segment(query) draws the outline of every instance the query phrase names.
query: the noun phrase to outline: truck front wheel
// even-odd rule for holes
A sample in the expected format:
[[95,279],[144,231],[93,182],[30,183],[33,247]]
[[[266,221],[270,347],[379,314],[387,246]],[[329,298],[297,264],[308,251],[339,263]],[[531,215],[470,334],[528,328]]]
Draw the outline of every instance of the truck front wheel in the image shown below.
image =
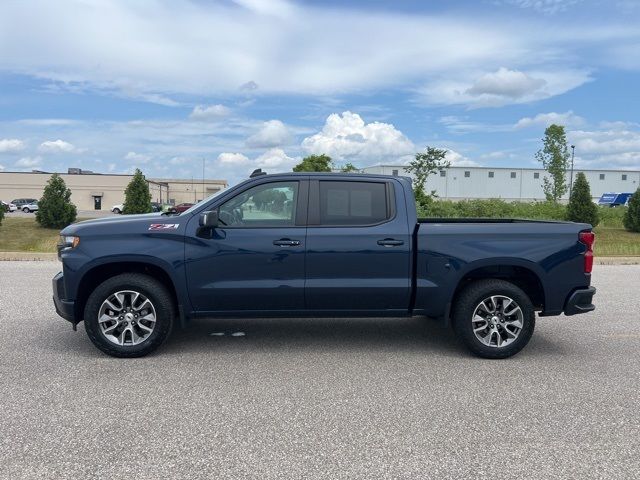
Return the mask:
[[469,350],[480,357],[493,359],[506,358],[516,354],[526,346],[532,336],[535,326],[535,312],[531,300],[519,287],[507,281],[495,279],[488,279],[473,282],[462,290],[455,301],[452,318],[453,327],[457,335]]
[[169,336],[175,316],[175,309],[171,294],[163,284],[146,275],[134,273],[118,275],[107,280],[98,286],[90,295],[85,306],[84,317],[85,329],[91,341],[106,354],[117,357],[141,357],[153,351]]

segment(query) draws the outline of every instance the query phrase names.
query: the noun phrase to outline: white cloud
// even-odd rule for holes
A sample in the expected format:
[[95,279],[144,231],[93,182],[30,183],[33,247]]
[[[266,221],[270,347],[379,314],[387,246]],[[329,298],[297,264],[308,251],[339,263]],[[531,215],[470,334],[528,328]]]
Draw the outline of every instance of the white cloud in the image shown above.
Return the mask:
[[545,86],[547,82],[541,78],[535,78],[521,71],[511,70],[501,67],[498,71],[485,74],[478,78],[471,87],[466,90],[469,95],[477,97],[484,95],[513,98],[518,99],[530,94]]
[[447,149],[446,160],[450,161],[452,166],[478,166],[480,165],[476,162],[461,154],[460,153],[450,149]]
[[278,169],[278,171],[290,171],[295,164],[299,162],[299,159],[290,157],[280,148],[271,148],[254,160],[257,167],[268,169]]
[[418,91],[418,95],[429,104],[442,105],[452,105],[457,104],[466,105],[472,108],[493,107],[498,107],[506,105],[531,102],[548,98],[565,93],[591,80],[590,74],[586,71],[560,69],[545,71],[529,71],[511,70],[501,67],[497,71],[482,74],[474,77],[469,74],[465,74],[429,82]]
[[[507,22],[496,20],[493,10],[445,13],[406,13],[362,7],[345,8],[320,4],[300,6],[288,1],[237,0],[235,4],[229,2],[159,1],[150,2],[69,0],[65,3],[36,0],[29,2],[0,2],[0,55],[5,70],[52,81],[56,87],[81,90],[91,88],[170,106],[178,103],[170,97],[176,94],[212,95],[219,93],[238,94],[240,86],[269,93],[339,93],[401,86],[411,88],[420,83],[430,87],[447,82],[461,84],[460,95],[473,99],[473,94],[485,90],[474,81],[506,64],[525,76],[526,92],[546,81],[546,97],[563,89],[554,86],[549,72],[578,71],[584,68],[597,69],[607,59],[601,52],[612,46],[637,45],[640,35],[637,28],[625,27],[622,21],[583,20],[560,25],[516,15]],[[503,101],[528,97],[517,88],[499,96]],[[585,57],[583,48],[597,44],[600,55]],[[622,59],[633,68],[640,68],[637,56]],[[564,80],[564,92],[580,83]],[[550,0],[531,0],[531,6],[544,5]],[[308,35],[309,31],[328,31],[332,35]]]
[[82,153],[85,149],[80,149],[68,142],[59,139],[54,141],[48,141],[42,142],[38,148],[39,151],[46,153]]
[[547,113],[540,113],[533,117],[525,117],[519,120],[513,127],[517,129],[535,126],[547,127],[552,124],[562,125],[566,127],[576,127],[584,124],[585,120],[581,117],[574,114],[572,110],[562,113],[551,112]]
[[576,149],[581,155],[586,154],[602,154],[623,153],[631,151],[640,151],[640,132],[636,131],[624,130],[586,131],[579,130],[570,132],[569,136],[572,142],[576,145]]
[[149,162],[152,158],[150,155],[137,153],[133,151],[129,151],[123,158],[128,161],[140,164],[145,164]]
[[189,117],[194,120],[202,121],[206,121],[217,120],[226,116],[230,114],[230,109],[220,104],[205,106],[207,105],[198,105],[194,108]]
[[567,135],[569,142],[575,145],[576,158],[580,158],[581,165],[597,168],[623,168],[640,170],[640,130],[634,130],[625,122],[609,122],[613,128],[598,130],[579,130],[569,131]]
[[37,167],[41,165],[42,163],[42,157],[38,156],[34,156],[36,157],[23,157],[18,160],[15,165],[20,168],[26,168]]
[[244,155],[240,153],[233,153],[223,152],[218,156],[218,160],[221,164],[238,165],[244,165],[250,162],[249,158]]
[[1,164],[0,165],[0,171],[1,171],[5,170],[5,166]]
[[18,139],[0,139],[0,153],[11,153],[20,151],[25,148],[25,143]]
[[327,119],[322,131],[303,140],[302,145],[303,149],[312,154],[327,154],[335,161],[356,161],[361,163],[370,164],[381,161],[391,161],[415,153],[415,147],[412,142],[391,124],[376,122],[365,124],[364,120],[358,114],[347,111],[340,114],[331,114]]
[[579,3],[584,0],[503,0],[502,3],[510,4],[521,8],[534,10],[544,14],[551,15],[562,12]]
[[263,123],[259,130],[248,138],[246,142],[247,146],[254,148],[264,148],[284,146],[291,142],[291,135],[287,127],[280,120],[270,120]]

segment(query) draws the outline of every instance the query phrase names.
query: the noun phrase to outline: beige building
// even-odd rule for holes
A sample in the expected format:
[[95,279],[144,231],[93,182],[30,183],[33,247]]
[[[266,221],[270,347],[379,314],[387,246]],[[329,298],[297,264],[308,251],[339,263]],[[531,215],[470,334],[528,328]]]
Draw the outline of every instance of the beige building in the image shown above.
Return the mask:
[[[78,210],[111,210],[112,206],[124,203],[124,191],[133,175],[107,174],[99,174],[78,169],[69,169],[69,173],[60,174],[67,186],[72,192],[71,201],[77,206]],[[228,186],[226,180],[205,179],[196,181],[176,179],[147,179],[153,202],[177,204],[187,202],[194,203]],[[40,199],[44,188],[52,173],[35,172],[0,172],[0,199],[8,203],[14,199],[29,198]]]

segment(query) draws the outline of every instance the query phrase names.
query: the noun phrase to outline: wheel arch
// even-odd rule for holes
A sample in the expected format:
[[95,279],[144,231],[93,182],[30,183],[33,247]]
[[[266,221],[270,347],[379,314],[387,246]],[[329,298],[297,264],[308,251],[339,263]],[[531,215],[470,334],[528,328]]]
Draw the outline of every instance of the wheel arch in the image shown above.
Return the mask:
[[514,284],[524,291],[530,299],[534,306],[534,310],[544,310],[545,300],[547,297],[541,277],[541,273],[537,271],[536,265],[509,260],[491,260],[469,264],[461,274],[450,298],[446,319],[450,318],[451,307],[462,290],[472,282],[485,279],[495,279],[504,280]]
[[141,260],[120,260],[103,263],[93,266],[86,271],[82,276],[79,282],[75,302],[75,318],[79,319],[83,319],[85,306],[88,298],[95,288],[106,280],[123,273],[137,273],[149,276],[162,283],[170,293],[176,309],[180,308],[177,289],[175,284],[170,274],[161,266],[155,263],[140,259]]

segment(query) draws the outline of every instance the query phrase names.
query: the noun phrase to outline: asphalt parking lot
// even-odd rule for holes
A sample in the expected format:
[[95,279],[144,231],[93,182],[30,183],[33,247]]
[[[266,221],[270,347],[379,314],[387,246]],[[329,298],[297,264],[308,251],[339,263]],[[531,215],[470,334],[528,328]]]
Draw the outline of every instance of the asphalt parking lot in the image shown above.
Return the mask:
[[49,282],[60,266],[52,262],[0,262],[0,477],[4,479],[123,478],[147,479],[296,478],[440,478],[640,478],[640,266],[596,266],[597,311],[583,316],[540,318],[532,341],[521,354],[506,361],[490,361],[470,357],[449,331],[420,319],[381,319],[219,320],[199,321],[186,331],[178,331],[156,354],[142,359],[124,360],[106,357],[91,345],[81,324],[77,333],[53,312]]

